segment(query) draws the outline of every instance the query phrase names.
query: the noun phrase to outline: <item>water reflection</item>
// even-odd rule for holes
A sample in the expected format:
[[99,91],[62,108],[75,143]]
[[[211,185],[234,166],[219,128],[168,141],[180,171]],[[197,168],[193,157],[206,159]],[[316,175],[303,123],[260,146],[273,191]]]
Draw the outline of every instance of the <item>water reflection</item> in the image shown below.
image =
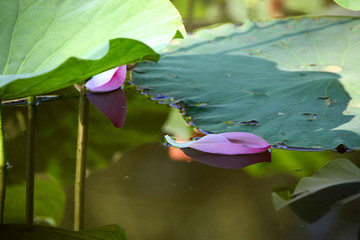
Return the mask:
[[[360,197],[360,170],[350,161],[346,159],[337,159],[328,163],[316,172],[313,176],[304,178],[300,180],[292,194],[288,191],[282,191],[273,193],[273,199],[275,207],[279,209],[285,206],[289,206],[302,220],[312,223],[317,221],[335,207],[337,207],[342,205]],[[286,197],[291,195],[291,198]]]
[[127,108],[126,107],[126,99],[124,91],[121,88],[111,92],[101,93],[86,92],[87,97],[92,104],[106,116],[112,121],[113,125],[117,128],[121,128],[125,124]]
[[[207,166],[199,161],[190,162],[172,161],[168,156],[168,151],[159,143],[164,135],[164,125],[169,109],[163,105],[157,105],[129,88],[125,88],[127,104],[127,119],[124,127],[116,130],[99,111],[91,110],[88,156],[88,168],[90,173],[87,179],[86,190],[85,224],[88,229],[110,224],[117,224],[124,228],[130,239],[206,239],[210,240],[221,239],[233,240],[244,239],[260,239],[264,240],[281,239],[355,239],[359,228],[360,218],[360,198],[338,208],[334,208],[314,223],[309,224],[298,217],[290,207],[286,207],[277,212],[274,208],[271,199],[272,189],[278,186],[286,186],[295,185],[299,178],[310,175],[331,159],[343,157],[352,159],[356,163],[359,158],[359,152],[340,154],[329,151],[323,152],[303,152],[272,149],[271,164],[257,164],[238,170],[229,170]],[[46,172],[60,182],[67,191],[66,213],[60,227],[72,230],[73,183],[78,99],[68,98],[60,101],[40,102],[38,109],[38,136],[36,172]],[[19,150],[26,144],[26,138],[22,131],[23,127],[19,115],[26,116],[26,109],[22,106],[12,106],[3,108],[8,140],[8,156],[12,167],[8,172],[9,185],[22,183],[25,174],[23,170],[23,160],[27,153]],[[39,203],[49,202],[49,195],[54,196],[48,191],[46,195],[39,195]],[[25,201],[23,195],[15,195],[12,200],[8,194],[9,202]],[[45,216],[54,216],[55,207]],[[328,201],[321,197],[319,203]]]
[[[359,226],[360,218],[357,213],[360,209],[360,201],[354,201],[339,208],[334,209],[314,223],[308,223],[299,218],[288,206],[280,211],[275,210],[271,201],[271,192],[275,185],[294,185],[298,181],[279,169],[274,169],[269,176],[256,179],[245,170],[254,167],[261,167],[265,170],[270,171],[277,164],[284,150],[277,150],[272,153],[272,164],[258,164],[238,170],[209,167],[199,162],[170,161],[167,149],[156,143],[152,143],[139,146],[126,152],[110,167],[92,173],[87,179],[85,208],[86,228],[95,228],[99,226],[115,223],[124,228],[129,239],[170,239],[174,240],[193,239],[223,240],[256,239],[266,240],[281,239],[301,240],[306,239],[355,239]],[[318,153],[311,153],[295,152],[301,162],[306,164],[308,157]],[[71,228],[71,208],[62,223],[62,227]],[[69,193],[67,206],[72,206],[72,193]],[[286,161],[294,163],[294,158],[286,156]],[[310,158],[310,163],[319,159]]]
[[182,150],[186,155],[195,160],[204,164],[216,167],[230,169],[239,169],[251,165],[262,162],[271,162],[271,155],[270,151],[266,151],[262,153],[254,154],[230,155],[212,154],[204,152],[189,148],[184,148],[180,150]]

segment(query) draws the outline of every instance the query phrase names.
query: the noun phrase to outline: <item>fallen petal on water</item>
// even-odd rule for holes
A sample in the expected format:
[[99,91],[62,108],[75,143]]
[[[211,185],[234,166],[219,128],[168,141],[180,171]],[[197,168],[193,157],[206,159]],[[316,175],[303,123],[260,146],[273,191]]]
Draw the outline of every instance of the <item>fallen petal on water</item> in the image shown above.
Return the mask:
[[190,148],[198,150],[204,152],[216,154],[232,155],[245,154],[253,154],[263,152],[272,147],[264,139],[260,137],[250,133],[240,132],[228,132],[230,133],[213,134],[209,134],[196,141],[191,141],[183,143],[179,143],[172,139],[167,135],[165,137],[168,143],[175,147],[184,148]]
[[271,154],[268,150],[264,152],[255,154],[228,155],[212,154],[199,151],[194,149],[188,148],[183,148],[182,151],[188,156],[195,160],[204,164],[216,167],[230,169],[239,169],[244,167],[262,162],[271,162]]

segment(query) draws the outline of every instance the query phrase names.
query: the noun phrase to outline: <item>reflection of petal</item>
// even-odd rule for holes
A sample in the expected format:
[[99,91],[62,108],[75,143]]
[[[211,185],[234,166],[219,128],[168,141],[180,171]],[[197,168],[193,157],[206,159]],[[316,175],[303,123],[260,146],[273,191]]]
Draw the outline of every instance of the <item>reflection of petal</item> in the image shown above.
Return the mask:
[[181,149],[172,147],[169,147],[168,150],[168,154],[171,159],[175,161],[182,161],[191,162],[192,160],[191,158],[184,153]]
[[87,96],[90,101],[99,110],[110,119],[115,127],[119,128],[123,126],[125,122],[126,116],[126,98],[124,93],[122,89],[118,89],[118,90],[106,93],[97,93],[87,92]]
[[263,152],[270,148],[270,146],[265,140],[260,137],[250,133],[240,132],[228,132],[230,133],[213,134],[209,134],[196,141],[191,141],[184,143],[178,143],[173,140],[168,136],[165,136],[166,140],[172,145],[176,147],[183,148],[192,148],[200,151],[217,154],[235,155],[240,154],[253,154]]
[[212,166],[221,168],[236,169],[242,168],[251,165],[262,162],[271,162],[271,155],[270,151],[266,151],[261,153],[253,154],[229,155],[214,154],[208,153],[189,148],[183,148],[182,151],[187,155],[193,159],[199,162]]
[[124,66],[117,67],[104,72],[94,76],[85,84],[86,88],[93,92],[106,92],[115,90],[121,87],[121,86],[124,82],[126,77],[126,65],[122,65]]

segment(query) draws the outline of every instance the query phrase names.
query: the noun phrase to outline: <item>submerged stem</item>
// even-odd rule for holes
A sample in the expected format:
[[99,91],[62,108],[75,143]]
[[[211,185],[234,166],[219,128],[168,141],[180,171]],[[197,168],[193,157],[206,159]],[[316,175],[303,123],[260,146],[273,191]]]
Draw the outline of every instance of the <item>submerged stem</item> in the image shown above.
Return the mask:
[[75,189],[75,195],[74,204],[75,202],[74,211],[74,230],[78,231],[83,229],[84,221],[84,196],[85,186],[86,164],[86,159],[87,137],[88,133],[89,111],[89,103],[86,95],[84,87],[81,91],[79,102],[78,130],[77,150],[76,161]]
[[190,29],[193,23],[194,8],[195,2],[194,0],[188,0],[187,16],[187,21],[186,19],[188,26],[190,26]]
[[34,211],[34,173],[35,151],[35,132],[36,110],[36,97],[31,95],[28,99],[27,123],[27,148],[26,171],[26,223],[31,224],[33,223]]
[[6,166],[5,145],[5,141],[3,123],[2,111],[1,100],[0,102],[0,224],[3,224],[4,207],[5,203],[6,182]]

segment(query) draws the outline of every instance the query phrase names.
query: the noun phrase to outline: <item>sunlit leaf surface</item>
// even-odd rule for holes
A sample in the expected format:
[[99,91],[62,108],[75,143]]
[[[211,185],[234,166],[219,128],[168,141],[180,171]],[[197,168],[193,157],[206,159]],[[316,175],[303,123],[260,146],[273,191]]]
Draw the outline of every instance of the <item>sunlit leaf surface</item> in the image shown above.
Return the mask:
[[184,40],[177,40],[165,50],[159,64],[145,63],[138,64],[134,71],[134,83],[153,96],[160,94],[173,98],[172,102],[176,102],[185,109],[190,118],[197,127],[213,133],[230,132],[250,132],[262,137],[271,144],[283,143],[294,147],[331,149],[343,144],[350,148],[360,149],[360,87],[359,83],[360,71],[359,65],[360,55],[360,18],[323,17],[321,18],[294,18],[256,23],[248,22],[241,26],[228,24],[201,30]]
[[360,0],[333,0],[337,3],[343,7],[351,10],[358,11],[360,10]]
[[87,0],[74,1],[66,0],[45,1],[37,0],[22,0],[18,1],[6,0],[0,2],[0,47],[0,99],[15,98],[44,93],[65,87],[88,78],[107,69],[126,64],[146,60],[157,61],[159,56],[155,51],[158,51],[176,35],[177,30],[184,31],[180,15],[170,2],[165,0],[153,0],[125,1],[109,0],[105,1]]

